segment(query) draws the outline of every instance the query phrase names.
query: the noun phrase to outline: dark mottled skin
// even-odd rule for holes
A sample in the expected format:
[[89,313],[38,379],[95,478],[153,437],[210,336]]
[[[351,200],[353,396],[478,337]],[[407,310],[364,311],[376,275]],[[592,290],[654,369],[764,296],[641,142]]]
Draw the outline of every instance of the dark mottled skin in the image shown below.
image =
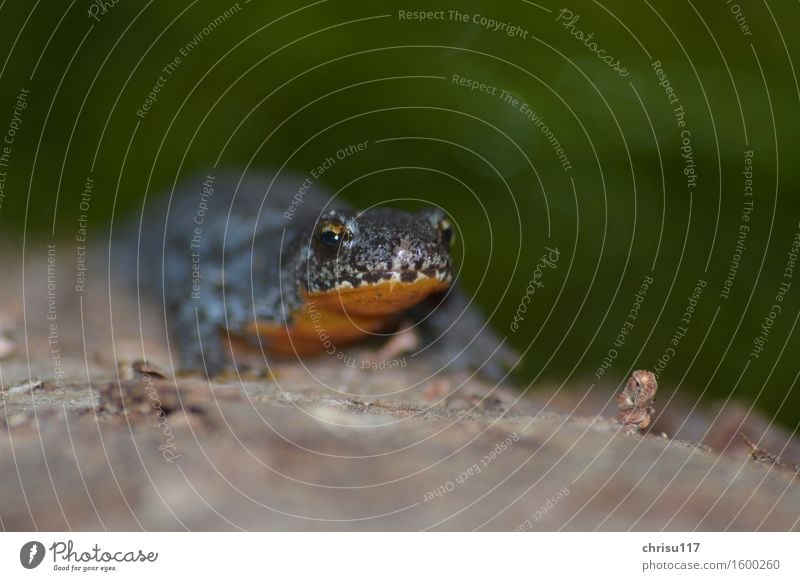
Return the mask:
[[[303,305],[303,292],[322,292],[372,283],[394,276],[405,282],[427,276],[449,283],[452,268],[447,237],[442,235],[441,224],[447,217],[437,207],[414,213],[382,207],[363,212],[352,211],[344,201],[333,200],[316,183],[296,206],[290,220],[286,216],[303,179],[290,175],[273,179],[272,175],[248,173],[239,184],[240,174],[218,172],[212,181],[203,176],[178,186],[172,196],[148,200],[139,237],[139,219],[124,236],[135,260],[138,239],[139,291],[153,295],[163,308],[170,337],[177,343],[182,368],[216,374],[230,363],[230,352],[221,330],[243,336],[252,323],[291,324],[292,314]],[[420,323],[423,342],[408,364],[420,359],[430,365],[480,371],[492,378],[502,377],[514,356],[490,330],[481,314],[474,309],[456,285],[445,292],[434,293],[419,304],[395,315],[393,319]],[[348,236],[334,249],[320,243],[319,233],[322,222],[345,225]],[[213,196],[206,192],[204,216],[198,215],[205,184],[213,183]],[[199,267],[199,287],[193,288],[193,255]],[[269,354],[269,343],[260,338],[265,351]],[[258,338],[248,337],[257,346]]]

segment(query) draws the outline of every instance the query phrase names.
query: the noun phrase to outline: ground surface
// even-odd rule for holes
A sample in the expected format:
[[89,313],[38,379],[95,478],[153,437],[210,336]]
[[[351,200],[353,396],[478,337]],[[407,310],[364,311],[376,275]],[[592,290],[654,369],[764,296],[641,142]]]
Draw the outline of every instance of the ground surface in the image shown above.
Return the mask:
[[[727,406],[725,415],[673,404],[648,435],[628,435],[613,420],[613,386],[588,392],[577,383],[567,391],[537,385],[524,395],[510,386],[495,387],[475,379],[455,376],[432,378],[413,366],[380,370],[350,369],[331,359],[275,365],[267,375],[261,370],[208,383],[195,377],[163,378],[131,365],[143,352],[168,369],[168,351],[158,338],[158,315],[144,311],[145,338],[140,339],[136,306],[104,291],[102,278],[94,295],[69,294],[68,275],[60,273],[56,320],[49,320],[44,267],[28,268],[24,305],[20,276],[5,278],[0,316],[0,368],[3,392],[0,402],[0,525],[3,529],[222,530],[512,530],[787,530],[800,528],[800,485],[789,470],[750,460],[735,434],[743,427],[788,458],[797,454],[797,442],[762,419]],[[55,381],[55,365],[65,370],[60,382]],[[27,383],[40,376],[44,383]]]

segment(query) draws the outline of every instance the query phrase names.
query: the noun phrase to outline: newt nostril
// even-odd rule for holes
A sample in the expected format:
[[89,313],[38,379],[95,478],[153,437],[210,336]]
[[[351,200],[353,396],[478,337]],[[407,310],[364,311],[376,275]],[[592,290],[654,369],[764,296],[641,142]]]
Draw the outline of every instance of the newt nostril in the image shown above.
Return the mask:
[[400,241],[399,245],[394,246],[392,252],[396,263],[405,264],[412,262],[415,258],[415,254],[412,250],[410,240],[404,237]]
[[411,262],[414,258],[414,253],[410,250],[396,247],[393,252],[396,260],[404,264]]

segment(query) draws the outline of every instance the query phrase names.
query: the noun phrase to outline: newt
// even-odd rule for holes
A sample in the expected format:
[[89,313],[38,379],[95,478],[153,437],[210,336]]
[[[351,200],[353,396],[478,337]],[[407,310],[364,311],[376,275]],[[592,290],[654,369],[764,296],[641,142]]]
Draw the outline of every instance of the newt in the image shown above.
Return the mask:
[[146,203],[128,233],[140,291],[151,295],[163,309],[169,338],[178,346],[181,369],[216,374],[233,364],[231,344],[226,338],[244,340],[267,356],[301,357],[337,353],[358,341],[383,339],[409,326],[422,340],[410,359],[438,367],[478,371],[494,380],[502,377],[515,359],[513,351],[493,333],[483,316],[456,283],[451,249],[455,239],[453,225],[444,210],[433,206],[414,212],[379,206],[360,211],[328,193],[294,175],[217,173],[193,178],[154,203]]

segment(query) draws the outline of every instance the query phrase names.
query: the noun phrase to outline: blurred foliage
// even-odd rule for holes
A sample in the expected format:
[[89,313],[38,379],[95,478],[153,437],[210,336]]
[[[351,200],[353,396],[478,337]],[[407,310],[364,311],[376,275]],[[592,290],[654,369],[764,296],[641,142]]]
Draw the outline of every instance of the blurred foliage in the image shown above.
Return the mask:
[[[37,248],[56,236],[74,237],[85,177],[94,178],[89,234],[99,240],[111,219],[140,208],[145,195],[156,196],[187,175],[218,166],[285,167],[303,175],[342,146],[368,140],[368,150],[335,164],[324,176],[325,185],[357,204],[372,204],[396,197],[416,197],[443,205],[453,216],[461,233],[464,282],[491,317],[494,327],[526,353],[523,373],[529,380],[596,381],[594,373],[612,348],[618,353],[603,379],[621,383],[634,368],[653,368],[678,328],[697,279],[708,281],[686,334],[660,376],[663,392],[697,390],[697,397],[746,399],[792,428],[797,425],[797,323],[800,281],[794,281],[758,359],[748,355],[777,294],[800,215],[797,163],[800,95],[794,66],[800,59],[794,27],[800,15],[798,3],[665,1],[573,2],[574,25],[631,71],[627,78],[615,73],[557,20],[562,6],[549,2],[326,2],[240,2],[238,11],[205,36],[203,30],[234,2],[119,2],[101,14],[92,2],[4,3],[1,10],[3,56],[0,131],[11,116],[19,89],[30,89],[29,104],[14,144],[0,213],[3,229],[26,230],[29,248]],[[744,199],[744,151],[754,150],[754,208],[742,258],[728,299],[719,296],[736,247]],[[680,135],[670,103],[651,65],[660,60],[686,116],[698,178],[694,190],[687,188]],[[508,328],[545,246],[557,246],[562,254],[557,268],[546,272],[517,334]],[[564,171],[550,142],[521,111],[498,96],[501,89],[529,105],[546,123],[565,150],[573,169]],[[655,280],[623,345],[614,344],[645,276]],[[146,117],[137,116],[154,84],[182,49],[187,53],[166,79]],[[476,13],[521,27],[528,38],[512,37],[471,21]],[[419,22],[399,19],[399,10],[421,10],[444,10],[445,20]],[[472,91],[451,81],[454,74],[498,87],[498,94]],[[449,19],[450,9],[469,15],[468,23]]]

